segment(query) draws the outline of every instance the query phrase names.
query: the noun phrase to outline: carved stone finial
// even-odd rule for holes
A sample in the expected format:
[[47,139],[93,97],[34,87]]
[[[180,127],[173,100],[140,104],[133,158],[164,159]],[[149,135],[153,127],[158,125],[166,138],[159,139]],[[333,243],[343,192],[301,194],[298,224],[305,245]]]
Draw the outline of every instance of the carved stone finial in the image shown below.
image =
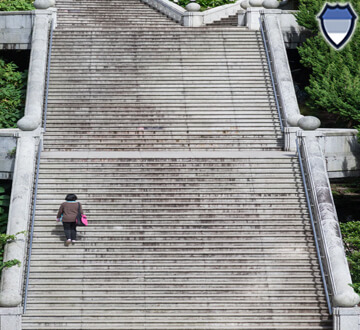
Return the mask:
[[251,7],[262,7],[263,1],[265,0],[249,0],[249,3]]
[[280,3],[278,0],[264,0],[262,5],[263,5],[264,8],[269,9],[275,9],[279,7]]
[[311,116],[305,116],[300,119],[299,118],[298,125],[299,127],[304,130],[315,130],[320,127],[321,123],[321,122],[317,117]]
[[249,0],[243,0],[240,5],[243,9],[246,9],[250,7]]
[[47,9],[55,6],[55,0],[35,0],[34,5],[36,9]]
[[185,7],[187,11],[192,12],[196,12],[200,11],[201,6],[195,2],[191,2],[187,5],[185,6],[187,7]]

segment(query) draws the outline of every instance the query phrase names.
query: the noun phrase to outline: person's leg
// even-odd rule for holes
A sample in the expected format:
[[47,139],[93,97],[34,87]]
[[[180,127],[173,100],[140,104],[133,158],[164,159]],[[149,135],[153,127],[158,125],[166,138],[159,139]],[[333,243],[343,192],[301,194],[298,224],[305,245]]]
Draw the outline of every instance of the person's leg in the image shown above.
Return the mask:
[[76,233],[77,235],[76,228],[76,222],[69,223],[71,224],[71,239],[72,241],[76,241]]
[[64,232],[67,240],[71,240],[71,223],[65,222],[63,222]]

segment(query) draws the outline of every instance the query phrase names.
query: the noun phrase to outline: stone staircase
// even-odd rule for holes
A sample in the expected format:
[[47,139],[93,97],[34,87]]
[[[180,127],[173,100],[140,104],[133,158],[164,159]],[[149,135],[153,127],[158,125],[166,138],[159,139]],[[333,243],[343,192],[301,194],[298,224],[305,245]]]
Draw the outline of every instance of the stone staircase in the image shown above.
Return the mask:
[[[325,301],[298,163],[295,155],[281,152],[283,143],[260,35],[243,29],[224,25],[195,29],[182,27],[139,1],[58,0],[59,26],[55,32],[51,70],[47,127],[41,161],[27,309],[22,325],[23,329],[154,329],[158,330],[185,329],[332,329]],[[79,241],[73,246],[65,247],[62,226],[55,223],[57,209],[67,193],[77,193],[90,221],[90,227],[79,229]]]
[[[297,160],[292,156],[280,152],[234,153],[209,152],[196,159],[186,152],[170,159],[165,151],[141,158],[138,153],[101,158],[98,152],[82,159],[84,153],[73,154],[73,158],[66,157],[66,153],[45,153],[41,163],[37,211],[27,310],[22,329],[326,329],[328,317]],[[52,221],[60,202],[69,191],[79,192],[79,196],[91,221],[91,227],[79,230],[80,239],[76,246],[65,248],[62,227]]]

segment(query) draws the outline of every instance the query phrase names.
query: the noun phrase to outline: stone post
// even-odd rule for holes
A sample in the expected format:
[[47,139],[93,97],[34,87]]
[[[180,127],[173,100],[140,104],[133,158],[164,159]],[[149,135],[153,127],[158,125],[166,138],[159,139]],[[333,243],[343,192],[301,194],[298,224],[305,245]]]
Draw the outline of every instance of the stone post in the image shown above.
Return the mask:
[[360,308],[356,307],[352,308],[334,308],[333,317],[333,330],[349,330],[353,329],[356,330],[360,329]]
[[185,7],[187,11],[184,14],[183,18],[183,22],[184,26],[189,27],[199,27],[204,25],[204,17],[203,13],[200,12],[200,5],[194,2],[191,2]]
[[260,11],[264,9],[263,7],[250,7],[247,9],[246,18],[246,24],[249,30],[259,31],[260,29],[260,20],[259,22],[260,16]]

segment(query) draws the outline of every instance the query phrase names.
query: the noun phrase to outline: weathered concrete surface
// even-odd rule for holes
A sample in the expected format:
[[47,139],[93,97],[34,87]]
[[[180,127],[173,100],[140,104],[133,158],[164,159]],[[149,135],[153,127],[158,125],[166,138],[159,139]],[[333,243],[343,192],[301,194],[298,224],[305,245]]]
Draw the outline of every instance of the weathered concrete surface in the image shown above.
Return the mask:
[[45,80],[47,60],[49,30],[49,26],[52,15],[52,11],[37,10],[39,11],[35,11],[35,17],[33,34],[32,39],[32,45],[30,58],[29,73],[27,87],[27,92],[25,110],[25,116],[19,120],[17,124],[20,129],[26,131],[34,130],[40,126],[42,118],[44,96],[45,90]]
[[147,4],[156,9],[167,16],[178,22],[182,24],[183,20],[183,16],[186,11],[185,9],[174,3],[170,1],[166,0],[140,0]]
[[214,22],[214,21],[218,21],[224,18],[234,15],[239,12],[240,9],[241,11],[241,0],[231,4],[225,5],[216,7],[216,8],[209,9],[203,12],[204,16],[204,24],[210,24]]
[[214,8],[201,12],[196,12],[188,11],[176,4],[170,1],[166,0],[142,0],[142,1],[183,25],[187,27],[198,27],[203,26],[230,16],[235,14],[241,9],[240,4],[242,0],[240,0],[235,3],[221,6]]
[[294,15],[297,12],[294,10],[282,10],[278,15],[279,22],[281,27],[282,35],[283,33],[283,38],[286,48],[294,49],[297,47],[309,37],[310,33],[303,27],[299,26]]
[[333,330],[359,330],[360,328],[360,309],[359,307],[356,307],[352,308],[334,308],[333,315]]
[[[15,163],[14,176],[11,195],[8,222],[7,234],[15,234],[22,231],[27,231],[29,226],[32,195],[32,190],[35,170],[36,148],[40,131],[36,131],[35,134],[28,132],[22,132],[19,137],[17,146]],[[7,269],[3,269],[2,274],[0,292],[0,305],[6,307],[15,307],[20,305],[22,301],[22,293],[26,255],[27,234],[21,234],[16,241],[5,245],[4,261],[15,259],[19,259],[22,265],[12,267]]]
[[278,15],[281,10],[269,10],[269,13],[266,13],[264,17],[264,24],[268,39],[268,45],[273,67],[274,73],[278,88],[278,94],[279,100],[282,110],[282,114],[284,118],[284,126],[298,126],[298,121],[303,117],[300,113],[298,105],[293,82],[287,56],[278,16]]
[[[329,178],[338,178],[356,176],[360,175],[360,145],[357,140],[358,131],[354,129],[331,129],[321,128],[316,130],[316,133],[319,138],[318,140],[325,158],[327,171]],[[289,151],[296,152],[296,146],[295,141],[297,133],[301,129],[297,127],[285,127],[284,131],[285,151]]]
[[16,148],[18,132],[18,129],[1,129],[0,132],[0,179],[11,179],[13,174],[15,159],[15,155],[13,158],[8,154]]
[[0,330],[21,330],[21,323],[22,309],[18,307],[14,307],[16,308],[0,308]]
[[336,307],[352,307],[356,305],[360,302],[360,298],[350,286],[352,282],[348,265],[345,253],[336,211],[326,168],[325,161],[319,141],[318,132],[311,132],[299,131],[298,135],[302,137],[303,142],[302,147],[302,153],[305,159],[306,168],[311,186],[311,195],[315,205],[314,210],[317,221],[317,231],[321,238],[320,243],[326,260],[327,272],[329,276],[330,287],[332,294],[332,304]]
[[355,176],[360,175],[360,145],[358,142],[358,131],[354,129],[318,129],[325,135],[320,140],[321,147],[326,157],[326,163],[328,174],[330,178],[337,178]]
[[0,49],[31,49],[31,44],[32,30],[34,19],[34,14],[30,11],[26,11],[22,12],[0,12]]
[[298,122],[298,126],[302,129],[305,130],[315,130],[320,127],[321,123],[319,119],[317,117],[311,116],[305,116],[301,118],[300,118]]

